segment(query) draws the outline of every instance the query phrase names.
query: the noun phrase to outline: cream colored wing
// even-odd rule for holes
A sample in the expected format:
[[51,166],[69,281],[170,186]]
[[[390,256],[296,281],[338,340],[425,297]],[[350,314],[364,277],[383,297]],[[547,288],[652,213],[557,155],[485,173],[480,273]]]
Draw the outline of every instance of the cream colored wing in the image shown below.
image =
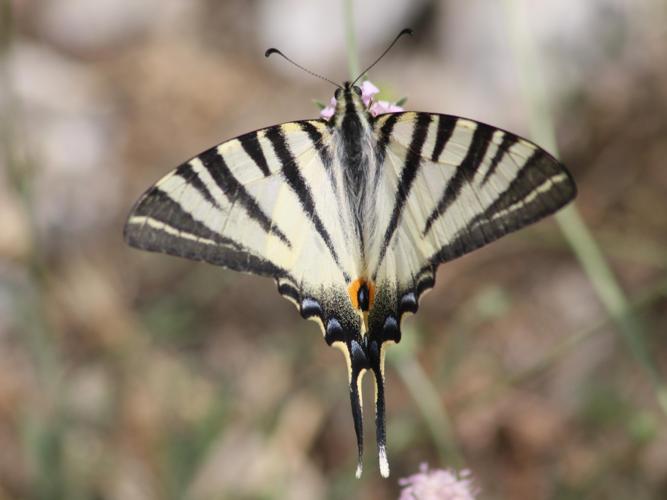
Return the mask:
[[125,227],[125,237],[129,244],[138,248],[204,261],[231,269],[276,278],[281,293],[295,303],[304,317],[320,318],[323,328],[327,318],[335,314],[339,323],[353,331],[358,331],[359,319],[348,299],[347,290],[351,277],[357,274],[355,256],[359,252],[347,229],[351,227],[349,211],[339,209],[344,200],[339,191],[338,169],[334,169],[331,135],[325,123],[319,119],[284,124],[252,132],[213,147],[180,166],[160,180],[141,197],[131,212]]
[[377,175],[377,235],[368,253],[371,257],[369,268],[377,290],[376,303],[370,319],[370,328],[382,326],[390,315],[399,324],[402,313],[416,311],[420,295],[434,284],[435,270],[440,263],[454,259],[556,211],[575,197],[576,188],[571,176],[564,166],[549,154],[531,142],[510,133],[479,122],[447,115],[411,112],[381,115],[376,120],[378,170]]

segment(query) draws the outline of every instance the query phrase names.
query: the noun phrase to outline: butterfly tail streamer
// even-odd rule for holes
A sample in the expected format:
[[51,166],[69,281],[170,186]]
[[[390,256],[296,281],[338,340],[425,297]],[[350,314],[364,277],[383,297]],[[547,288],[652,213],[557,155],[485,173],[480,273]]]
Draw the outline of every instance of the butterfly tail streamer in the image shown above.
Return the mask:
[[[378,450],[378,459],[381,476],[385,478],[389,477],[390,472],[386,449],[386,429],[385,406],[384,381],[383,375],[380,369],[372,369],[375,379],[375,404],[376,438]],[[355,477],[360,478],[363,471],[363,421],[362,382],[366,369],[352,371],[350,382],[350,397],[358,450],[358,462]]]
[[374,369],[375,381],[375,395],[376,417],[376,438],[378,450],[378,459],[381,476],[385,478],[389,477],[389,466],[386,449],[386,430],[385,407],[384,384],[384,378],[381,369]]
[[350,395],[353,419],[357,442],[358,452],[358,461],[355,475],[358,480],[361,476],[363,471],[363,418],[362,395],[361,385],[365,370],[356,369],[351,372],[350,381]]

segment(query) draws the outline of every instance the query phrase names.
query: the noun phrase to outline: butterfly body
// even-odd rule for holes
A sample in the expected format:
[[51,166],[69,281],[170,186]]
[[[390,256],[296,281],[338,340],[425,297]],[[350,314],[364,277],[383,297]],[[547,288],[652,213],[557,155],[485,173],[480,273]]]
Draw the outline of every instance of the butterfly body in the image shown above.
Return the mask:
[[181,256],[276,279],[279,292],[295,304],[303,317],[320,323],[326,343],[342,350],[347,363],[349,390],[359,453],[357,475],[361,475],[362,433],[361,381],[365,372],[372,372],[375,378],[376,434],[381,474],[389,475],[385,444],[384,354],[387,345],[400,342],[402,317],[417,312],[420,296],[435,283],[435,271],[440,263],[456,258],[558,210],[575,196],[576,188],[570,174],[558,161],[534,144],[505,131],[471,120],[443,114],[408,112],[372,115],[362,100],[360,88],[347,83],[336,92],[336,109],[330,120],[303,120],[257,130],[213,147],[177,168],[149,189],[137,202],[125,226],[125,238],[134,247]]

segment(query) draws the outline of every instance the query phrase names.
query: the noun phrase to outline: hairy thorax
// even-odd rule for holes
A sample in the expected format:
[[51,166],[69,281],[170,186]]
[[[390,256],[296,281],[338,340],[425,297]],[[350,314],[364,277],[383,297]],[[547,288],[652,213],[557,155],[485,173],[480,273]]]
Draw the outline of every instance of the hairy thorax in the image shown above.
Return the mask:
[[361,244],[362,254],[370,235],[375,225],[375,213],[373,209],[374,187],[369,181],[375,165],[375,157],[372,138],[372,129],[365,112],[346,113],[343,118],[336,147],[336,154],[343,168],[345,193],[348,199],[352,217],[355,222],[357,235]]

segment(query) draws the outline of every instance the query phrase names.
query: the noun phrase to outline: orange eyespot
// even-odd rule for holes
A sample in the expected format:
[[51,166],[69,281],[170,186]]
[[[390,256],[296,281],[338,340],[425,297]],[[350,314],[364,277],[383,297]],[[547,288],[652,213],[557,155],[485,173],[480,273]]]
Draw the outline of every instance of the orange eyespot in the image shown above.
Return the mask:
[[373,283],[363,278],[358,278],[352,282],[348,288],[348,294],[352,304],[355,309],[359,309],[367,312],[373,306],[375,295],[375,287]]

